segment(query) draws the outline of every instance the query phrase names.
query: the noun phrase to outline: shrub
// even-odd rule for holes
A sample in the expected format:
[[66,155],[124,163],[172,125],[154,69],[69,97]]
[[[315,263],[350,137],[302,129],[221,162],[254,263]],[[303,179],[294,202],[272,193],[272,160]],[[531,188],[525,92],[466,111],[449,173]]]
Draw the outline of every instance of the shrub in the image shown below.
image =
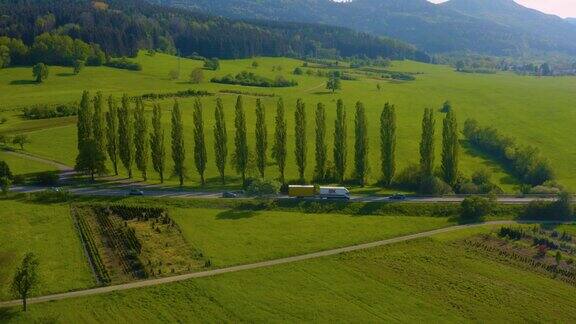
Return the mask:
[[123,69],[134,71],[141,71],[142,69],[142,65],[138,63],[130,61],[127,58],[123,57],[124,58],[111,60],[105,63],[104,65],[110,67],[114,68]]
[[255,74],[251,72],[243,71],[234,76],[229,74],[223,77],[219,78],[212,78],[211,82],[215,83],[228,84],[248,86],[265,87],[288,87],[297,85],[297,82],[292,80],[290,81],[281,76],[279,76],[274,80],[269,79]]
[[400,187],[409,190],[418,190],[420,185],[421,179],[421,174],[420,167],[416,164],[410,164],[399,172],[396,178],[396,184]]
[[453,193],[452,187],[446,183],[439,178],[434,176],[425,178],[421,181],[419,188],[419,192],[424,194],[439,195],[444,195]]
[[64,189],[59,190],[46,190],[32,194],[31,196],[32,200],[39,202],[50,203],[58,203],[67,202],[71,200],[71,195],[69,191]]
[[560,189],[554,187],[550,187],[542,185],[538,186],[536,186],[530,189],[529,193],[532,194],[558,194],[560,193]]
[[35,178],[35,182],[41,185],[49,186],[58,184],[59,178],[59,177],[58,173],[52,172],[43,172],[38,174]]
[[490,214],[496,207],[496,203],[494,199],[490,198],[484,198],[475,196],[473,197],[467,197],[461,204],[461,209],[460,214],[462,219],[469,220],[480,220],[484,217]]
[[12,180],[10,178],[6,177],[0,177],[0,189],[2,193],[2,194],[7,195],[12,184]]
[[1,161],[0,159],[0,178],[2,178],[13,179],[13,175],[10,169],[8,164],[4,161]]
[[255,179],[248,185],[247,190],[248,195],[253,196],[257,196],[261,197],[262,196],[277,195],[280,191],[281,184],[275,180],[259,179]]
[[57,104],[53,105],[45,104],[39,104],[28,107],[23,108],[22,111],[24,118],[32,120],[41,119],[45,119],[56,118],[60,117],[73,116],[77,115],[78,109],[78,105],[75,103],[69,103],[67,104]]
[[303,70],[299,67],[296,67],[293,72],[294,75],[301,75],[303,74]]
[[219,69],[220,67],[219,59],[217,58],[213,58],[211,59],[205,59],[204,64],[204,68],[209,70],[213,70],[214,71]]

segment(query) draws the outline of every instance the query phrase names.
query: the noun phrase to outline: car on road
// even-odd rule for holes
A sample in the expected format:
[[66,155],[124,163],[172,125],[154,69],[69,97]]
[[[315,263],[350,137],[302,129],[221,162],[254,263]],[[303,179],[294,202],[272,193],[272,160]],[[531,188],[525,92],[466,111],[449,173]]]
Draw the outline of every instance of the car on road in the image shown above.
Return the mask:
[[391,200],[406,200],[406,195],[398,193],[396,193],[394,194],[388,198]]
[[238,198],[239,196],[239,194],[235,192],[229,191],[225,192],[222,193],[222,198]]
[[144,195],[144,191],[140,189],[134,189],[136,188],[129,190],[129,195],[132,196],[142,196]]

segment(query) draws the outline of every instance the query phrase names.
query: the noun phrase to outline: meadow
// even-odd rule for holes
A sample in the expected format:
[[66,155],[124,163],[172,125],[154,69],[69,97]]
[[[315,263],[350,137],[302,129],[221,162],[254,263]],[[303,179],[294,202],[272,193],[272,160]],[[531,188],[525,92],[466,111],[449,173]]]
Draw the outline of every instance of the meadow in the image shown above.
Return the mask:
[[[267,109],[267,120],[270,146],[272,145],[273,123],[276,101],[282,96],[287,110],[289,139],[287,177],[292,180],[298,176],[293,160],[294,110],[296,100],[301,97],[306,104],[308,115],[308,159],[307,178],[312,179],[314,160],[314,110],[317,103],[322,101],[327,107],[328,136],[333,132],[336,99],[342,98],[347,106],[348,132],[348,175],[352,176],[354,103],[360,99],[367,108],[370,136],[370,184],[379,181],[379,116],[384,103],[388,101],[396,105],[398,118],[397,170],[418,161],[418,144],[420,136],[420,121],[424,107],[440,108],[444,101],[450,100],[456,112],[461,127],[466,118],[474,118],[484,125],[492,125],[505,134],[516,138],[519,144],[536,146],[551,162],[560,183],[570,189],[576,188],[576,177],[572,161],[576,156],[573,146],[572,121],[576,116],[576,99],[571,95],[576,89],[573,77],[537,78],[504,73],[486,75],[458,73],[446,66],[432,65],[406,61],[394,61],[391,70],[418,73],[415,81],[395,81],[378,79],[371,75],[363,75],[357,70],[350,71],[359,80],[342,82],[342,89],[333,94],[325,88],[326,78],[313,75],[292,75],[293,68],[303,65],[301,61],[283,58],[261,58],[221,61],[221,69],[217,71],[204,70],[204,81],[199,84],[188,83],[188,75],[193,69],[202,66],[202,62],[159,54],[152,56],[142,53],[136,59],[144,68],[139,72],[114,69],[106,67],[87,67],[78,75],[70,74],[70,68],[51,67],[51,75],[42,85],[23,81],[32,79],[30,69],[23,67],[0,69],[0,115],[8,117],[8,122],[0,127],[0,134],[28,133],[32,142],[25,149],[30,152],[73,165],[76,153],[74,117],[39,121],[22,121],[12,109],[37,103],[55,103],[78,101],[83,90],[102,91],[107,95],[163,93],[189,89],[210,91],[223,99],[226,112],[229,152],[233,151],[233,126],[235,95],[219,92],[225,90],[272,94],[277,97],[261,97]],[[517,181],[506,173],[500,165],[472,149],[463,141],[460,170],[469,177],[474,171],[483,168],[492,171],[492,181],[508,192],[517,192]],[[280,75],[298,81],[298,86],[285,88],[260,88],[209,83],[211,77],[237,73],[245,70],[270,78]],[[208,151],[208,188],[219,187],[213,158],[212,137],[213,116],[216,96],[202,98]],[[188,175],[187,185],[197,187],[200,180],[193,166],[192,149],[192,98],[179,99],[184,111],[184,120]],[[255,96],[245,95],[250,147],[254,146]],[[441,122],[442,115],[439,111],[436,115],[437,154],[436,163],[440,162]],[[173,99],[159,101],[164,109],[164,123],[167,133]],[[231,164],[228,169],[230,183],[236,186],[240,184]],[[277,171],[271,160],[266,173],[269,177],[277,177]],[[167,73],[180,67],[180,79],[170,80]],[[357,191],[378,192],[379,187],[371,187]],[[168,184],[176,184],[175,179],[169,179]],[[158,182],[154,174],[149,181]],[[252,61],[258,62],[258,67],[252,67]],[[152,109],[149,101],[146,108]],[[328,144],[330,158],[332,153]]]
[[575,313],[568,311],[576,307],[573,297],[576,287],[560,281],[470,250],[461,242],[465,238],[488,229],[466,231],[308,261],[193,280],[153,287],[34,305],[25,314],[14,309],[0,310],[0,320],[10,323],[37,321],[67,323],[100,322],[117,323],[129,321],[161,322],[172,321],[197,322],[280,322],[286,321],[329,322],[373,322],[394,321],[417,322],[423,321],[446,322],[575,322]]

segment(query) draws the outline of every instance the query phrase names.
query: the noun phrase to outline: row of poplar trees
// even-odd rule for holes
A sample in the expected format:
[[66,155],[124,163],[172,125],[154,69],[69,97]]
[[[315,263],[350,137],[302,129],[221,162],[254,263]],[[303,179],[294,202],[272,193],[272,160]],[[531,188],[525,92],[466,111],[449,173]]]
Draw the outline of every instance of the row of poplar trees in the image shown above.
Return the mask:
[[[108,108],[104,113],[105,100],[101,92],[91,99],[88,92],[83,92],[78,115],[78,154],[75,168],[92,176],[107,173],[106,162],[109,158],[115,175],[121,163],[132,179],[134,165],[146,181],[149,160],[163,183],[165,177],[166,161],[165,135],[162,126],[162,111],[160,105],[154,103],[150,131],[144,111],[144,105],[141,99],[133,100],[124,94],[119,107],[112,95],[106,99]],[[336,117],[333,133],[333,164],[329,170],[327,142],[326,107],[321,102],[315,107],[315,156],[314,181],[325,180],[344,183],[347,167],[347,143],[348,135],[346,111],[343,101],[338,99],[336,106]],[[234,133],[234,149],[231,160],[236,172],[241,176],[244,184],[251,161],[256,167],[261,177],[265,176],[269,152],[266,110],[260,98],[256,100],[255,149],[252,156],[249,151],[247,125],[242,95],[237,97],[235,108]],[[392,184],[396,169],[396,115],[394,106],[386,102],[380,118],[380,167],[382,184],[388,186]],[[360,101],[356,105],[354,124],[354,177],[360,185],[364,185],[369,171],[368,150],[369,146],[368,123],[364,106]],[[450,110],[444,120],[442,167],[443,179],[451,185],[456,181],[458,158],[458,141],[456,118]],[[184,133],[182,115],[179,105],[175,100],[171,115],[171,147],[173,166],[172,174],[178,178],[180,185],[184,184],[186,172]],[[222,99],[217,98],[213,124],[214,150],[214,162],[224,184],[228,158],[228,135]],[[277,166],[280,182],[285,183],[285,171],[287,160],[287,134],[288,128],[283,101],[279,99],[276,104],[275,125],[271,156]],[[300,182],[305,182],[305,171],[307,167],[307,114],[304,102],[300,99],[296,102],[294,132],[294,155]],[[193,109],[193,151],[195,167],[204,185],[207,163],[207,154],[202,103],[196,99]],[[424,176],[433,176],[434,166],[434,118],[432,109],[425,109],[422,137],[420,148],[420,166]]]

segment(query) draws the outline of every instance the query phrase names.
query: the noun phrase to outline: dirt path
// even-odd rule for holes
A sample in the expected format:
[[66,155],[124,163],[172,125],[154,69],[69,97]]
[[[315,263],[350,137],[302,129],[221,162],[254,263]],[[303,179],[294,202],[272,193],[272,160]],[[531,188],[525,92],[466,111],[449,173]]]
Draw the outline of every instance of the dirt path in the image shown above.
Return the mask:
[[[137,288],[147,287],[176,282],[197,278],[207,277],[253,269],[268,267],[324,257],[382,246],[428,237],[439,234],[453,232],[471,228],[486,226],[515,224],[526,223],[543,223],[560,224],[560,222],[528,222],[506,221],[492,221],[490,222],[453,226],[399,237],[378,241],[339,248],[301,255],[273,260],[254,263],[200,272],[134,282],[123,284],[89,289],[64,293],[35,297],[28,300],[29,304],[40,303],[71,298],[101,294]],[[0,302],[0,307],[13,307],[21,304],[21,300],[14,300],[10,301]]]

